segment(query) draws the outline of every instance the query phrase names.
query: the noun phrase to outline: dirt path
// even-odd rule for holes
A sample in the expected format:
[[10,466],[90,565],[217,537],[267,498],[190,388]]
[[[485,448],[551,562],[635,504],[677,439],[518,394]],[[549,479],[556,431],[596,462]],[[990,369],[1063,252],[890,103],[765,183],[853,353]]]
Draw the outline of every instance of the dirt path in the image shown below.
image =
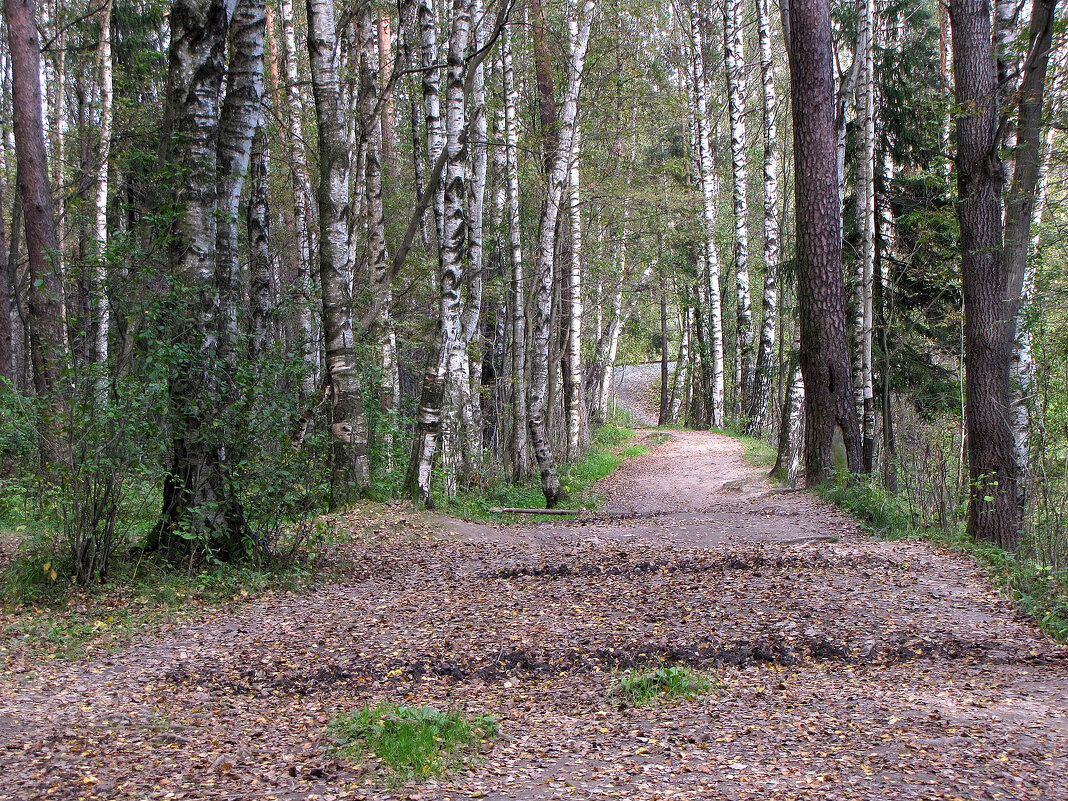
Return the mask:
[[[400,524],[380,541],[356,541],[357,567],[350,581],[308,594],[268,597],[225,619],[168,633],[104,659],[73,665],[31,665],[0,680],[0,798],[455,799],[469,798],[910,799],[1062,799],[1068,797],[1068,659],[996,595],[971,563],[920,544],[870,542],[844,517],[803,493],[784,493],[769,485],[730,439],[711,433],[676,432],[606,480],[607,510],[586,520],[507,527],[465,525],[439,533],[408,534]],[[324,756],[324,725],[337,712],[380,700],[459,707],[499,717],[504,736],[471,772],[452,781],[390,791],[368,785],[365,776]],[[609,695],[620,669],[662,659],[711,671],[718,689],[702,699],[643,708],[625,708]]]

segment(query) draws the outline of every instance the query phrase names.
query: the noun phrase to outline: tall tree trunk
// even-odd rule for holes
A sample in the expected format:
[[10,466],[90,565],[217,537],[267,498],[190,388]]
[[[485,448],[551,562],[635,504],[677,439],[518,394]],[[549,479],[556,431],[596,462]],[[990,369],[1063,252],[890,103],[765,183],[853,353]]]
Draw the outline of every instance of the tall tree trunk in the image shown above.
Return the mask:
[[694,311],[692,307],[686,306],[683,311],[680,344],[673,380],[673,386],[671,396],[671,404],[668,416],[669,423],[676,424],[682,422],[682,410],[685,404],[690,376],[690,346],[692,323],[694,316]]
[[724,364],[722,299],[720,279],[721,272],[720,261],[715,241],[718,189],[713,158],[702,51],[705,47],[703,32],[699,23],[700,15],[698,0],[690,0],[691,85],[698,146],[696,156],[698,162],[704,227],[703,257],[700,262],[705,268],[702,279],[706,285],[710,326],[712,369],[712,382],[710,404],[710,422],[713,427],[722,427],[725,423],[725,375]]
[[669,383],[670,377],[668,343],[667,312],[667,292],[661,289],[660,298],[660,318],[661,352],[660,401],[659,406],[658,425],[665,425],[669,422],[668,418],[670,410],[670,398]]
[[66,461],[68,450],[64,432],[64,403],[61,390],[62,375],[66,361],[62,304],[63,290],[58,265],[52,260],[60,253],[41,115],[42,103],[40,45],[32,0],[4,0],[4,13],[7,30],[12,73],[12,101],[18,190],[22,205],[28,265],[28,323],[34,390],[45,406],[40,428],[40,448],[45,470]]
[[[467,234],[466,208],[467,144],[464,134],[465,120],[464,75],[471,16],[467,0],[454,0],[447,64],[445,140],[446,164],[445,168],[439,286],[440,294],[438,331],[424,377],[411,458],[406,481],[407,492],[417,501],[432,506],[431,484],[434,459],[442,432],[456,431],[455,422],[442,420],[443,412],[454,413],[445,402],[446,384],[455,349],[461,336],[461,289],[463,278],[463,255]],[[455,472],[456,443],[447,441],[442,444],[446,473]]]
[[778,149],[776,123],[777,103],[770,23],[769,0],[757,0],[760,60],[762,83],[764,246],[763,255],[764,267],[762,305],[762,326],[752,392],[748,412],[747,432],[752,436],[759,436],[763,433],[772,396],[771,389],[774,366],[778,297],[779,228]]
[[96,259],[95,280],[95,306],[91,330],[95,332],[94,359],[105,366],[108,360],[110,316],[107,268],[107,246],[108,242],[107,213],[113,110],[113,76],[111,22],[113,0],[107,0],[100,23],[101,29],[98,51],[100,81],[99,134],[99,146],[94,199],[94,255]]
[[247,234],[250,252],[249,273],[249,300],[248,349],[250,359],[254,361],[262,357],[270,341],[270,317],[272,305],[272,262],[270,252],[270,217],[268,201],[268,149],[267,134],[262,117],[254,138],[250,156],[249,191],[246,220]]
[[1010,416],[1013,422],[1015,460],[1017,464],[1017,501],[1021,515],[1025,510],[1029,464],[1027,442],[1027,401],[1023,391],[1028,382],[1029,343],[1026,336],[1020,340],[1021,318],[1026,313],[1034,280],[1033,268],[1029,270],[1033,223],[1039,195],[1043,192],[1044,176],[1043,117],[1046,75],[1051,49],[1056,0],[1038,0],[1032,5],[1028,53],[1019,84],[1019,110],[1016,128],[1015,169],[1005,205],[1004,266],[1007,278],[1006,300],[1011,312],[1007,333],[1015,377],[1010,389]]
[[734,219],[734,254],[737,301],[736,306],[736,346],[740,380],[736,390],[739,411],[749,408],[752,399],[754,360],[753,325],[750,293],[748,223],[748,166],[745,117],[747,97],[747,84],[745,72],[742,1],[738,0],[726,0],[724,7],[724,43],[730,128],[733,186],[732,203]]
[[[391,24],[391,17],[387,10],[379,12],[376,22],[377,47],[380,84],[385,92],[392,79],[393,62]],[[392,158],[395,135],[395,117],[392,91],[384,96],[381,121],[381,162],[388,165]]]
[[546,418],[548,406],[553,271],[557,222],[571,155],[571,146],[576,124],[579,94],[594,12],[594,0],[583,0],[580,19],[575,36],[571,37],[565,96],[560,116],[559,133],[547,181],[548,186],[540,217],[538,250],[536,263],[534,315],[531,360],[531,379],[528,402],[530,434],[540,472],[542,487],[548,508],[554,508],[562,496],[555,459],[548,440]]
[[865,473],[870,473],[873,467],[875,436],[875,413],[873,387],[872,347],[873,325],[873,282],[875,255],[875,228],[876,220],[874,171],[876,154],[874,53],[876,25],[874,0],[861,0],[860,6],[857,60],[861,63],[857,85],[857,110],[859,121],[857,163],[857,227],[860,234],[860,256],[855,284],[856,319],[854,328],[855,350],[859,367],[855,389],[859,397],[858,407],[862,413],[862,465]]
[[225,322],[226,352],[231,361],[236,355],[235,343],[238,331],[238,301],[243,294],[238,235],[239,205],[248,172],[253,138],[262,118],[264,39],[266,20],[266,0],[240,0],[235,9],[229,31],[230,55],[226,81],[226,92],[220,116],[218,142],[219,200],[216,251],[217,282],[222,289],[222,312]]
[[1019,517],[1016,499],[1017,472],[1011,431],[1006,415],[1009,385],[1009,327],[1004,309],[1007,285],[1002,255],[1001,195],[1004,181],[999,154],[996,74],[990,27],[990,0],[951,0],[950,11],[952,22],[956,103],[961,110],[956,123],[958,194],[957,214],[960,226],[962,287],[964,302],[964,347],[966,406],[965,411],[970,471],[968,529],[970,536],[1012,549],[1017,542]]
[[225,165],[220,163],[220,102],[225,72],[224,54],[233,8],[220,0],[174,0],[171,10],[171,41],[166,118],[169,122],[162,158],[164,165],[180,177],[174,188],[174,204],[180,210],[169,241],[170,270],[190,292],[188,319],[180,321],[183,362],[174,367],[169,380],[171,413],[173,466],[165,481],[163,513],[155,540],[173,558],[184,545],[182,534],[188,531],[210,538],[215,547],[235,556],[248,531],[230,474],[225,441],[228,427],[224,424],[230,394],[225,388],[228,287],[221,284],[217,261],[221,196],[225,191]]
[[[579,458],[582,421],[582,361],[581,346],[583,305],[582,300],[582,233],[580,191],[580,168],[581,156],[580,131],[576,125],[570,162],[568,203],[571,240],[569,270],[567,278],[568,303],[567,335],[566,352],[567,386],[566,409],[567,457],[571,462]],[[577,20],[572,20],[572,37],[577,31]]]
[[[366,218],[367,249],[372,289],[377,314],[371,324],[371,333],[375,348],[378,371],[377,401],[381,416],[382,443],[387,456],[387,465],[391,466],[394,436],[400,404],[400,384],[396,332],[391,310],[393,299],[391,269],[386,246],[386,228],[383,195],[383,161],[386,153],[387,119],[384,104],[382,117],[377,114],[380,97],[380,80],[386,80],[386,74],[379,72],[379,65],[388,60],[375,53],[375,37],[377,32],[380,48],[382,29],[374,25],[371,3],[365,1],[357,9],[357,29],[360,53],[360,80],[359,111],[361,138],[364,143],[364,183]],[[388,47],[388,17],[385,47]]]
[[332,453],[331,506],[337,509],[365,489],[370,481],[367,450],[368,428],[362,397],[361,379],[356,359],[351,288],[353,272],[352,256],[349,246],[352,200],[350,190],[351,164],[337,71],[337,37],[332,0],[307,0],[308,39],[318,130],[320,173],[318,197],[319,215],[319,262],[328,389],[329,393]]
[[[437,15],[435,9],[435,0],[418,0],[417,21],[420,34],[420,68],[422,75],[422,89],[428,161],[431,165],[435,164],[445,147],[445,133],[440,111],[440,71],[437,36]],[[444,242],[443,223],[445,182],[441,181],[435,189],[433,206],[439,252]]]
[[514,459],[513,470],[517,479],[527,475],[529,460],[527,440],[529,419],[527,408],[526,363],[526,282],[522,253],[518,167],[517,93],[512,59],[510,30],[506,27],[502,34],[502,55],[504,98],[507,207],[510,266],[513,298],[511,376],[512,374],[513,423],[511,449]]
[[[468,268],[466,272],[466,300],[462,315],[460,349],[462,383],[460,387],[463,471],[465,482],[472,479],[483,458],[481,407],[482,354],[481,331],[483,296],[485,276],[484,217],[488,159],[488,129],[484,64],[480,62],[474,69],[470,125],[471,186],[468,196]],[[483,0],[472,0],[471,7],[472,26],[471,49],[475,53],[484,47],[486,35]]]
[[792,0],[789,7],[790,59],[795,159],[798,295],[801,332],[800,362],[805,386],[806,428],[805,467],[810,486],[828,478],[833,466],[833,442],[837,428],[842,433],[849,470],[857,473],[861,467],[859,424],[852,386],[843,286],[836,150],[832,40],[828,0]]
[[293,186],[294,223],[297,248],[297,274],[296,279],[298,295],[296,328],[300,355],[308,365],[306,388],[310,391],[316,386],[319,369],[320,350],[316,337],[317,330],[312,313],[315,291],[313,287],[314,274],[312,236],[312,185],[307,163],[303,126],[304,103],[300,88],[297,59],[294,12],[292,0],[279,0],[279,8],[283,26],[286,118],[285,134]]

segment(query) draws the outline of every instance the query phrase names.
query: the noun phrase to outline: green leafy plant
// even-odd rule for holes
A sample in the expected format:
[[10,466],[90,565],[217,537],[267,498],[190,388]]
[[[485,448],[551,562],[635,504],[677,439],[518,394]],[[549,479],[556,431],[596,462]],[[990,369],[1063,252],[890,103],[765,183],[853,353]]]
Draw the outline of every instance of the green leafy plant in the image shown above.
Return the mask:
[[716,684],[707,677],[682,665],[660,666],[656,669],[643,668],[634,670],[624,675],[612,689],[610,694],[634,706],[644,706],[660,700],[691,699],[706,694],[715,688]]
[[336,717],[327,730],[334,741],[331,751],[348,761],[357,762],[374,760],[387,780],[396,783],[425,780],[431,777],[446,775],[458,769],[481,748],[499,735],[499,723],[493,716],[483,715],[472,718],[453,710],[443,712],[433,708],[383,704],[364,708]]

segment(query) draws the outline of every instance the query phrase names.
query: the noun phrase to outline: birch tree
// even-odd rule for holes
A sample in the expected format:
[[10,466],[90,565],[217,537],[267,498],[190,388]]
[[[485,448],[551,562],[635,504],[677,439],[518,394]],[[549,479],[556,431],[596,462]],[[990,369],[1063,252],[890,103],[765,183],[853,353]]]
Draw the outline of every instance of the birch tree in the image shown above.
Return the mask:
[[860,256],[855,283],[855,351],[858,356],[859,370],[856,389],[860,400],[859,406],[862,416],[862,461],[864,472],[871,473],[874,457],[875,423],[872,353],[873,323],[873,282],[875,258],[876,203],[875,194],[876,131],[874,58],[876,25],[874,0],[863,0],[858,5],[858,49],[855,57],[860,65],[857,83],[857,108],[859,120],[857,166],[857,227],[860,234]]
[[571,147],[577,119],[579,94],[594,14],[594,0],[583,0],[581,15],[574,36],[570,38],[566,89],[559,117],[559,127],[550,169],[547,176],[547,193],[541,209],[534,289],[534,314],[531,357],[531,380],[528,395],[528,404],[530,436],[540,471],[542,488],[548,508],[554,508],[562,497],[562,493],[555,458],[548,440],[546,420],[548,398],[551,309],[556,228],[571,156]]
[[330,428],[332,444],[331,506],[339,507],[367,487],[370,479],[367,450],[368,426],[363,404],[361,379],[356,359],[352,301],[353,264],[349,241],[351,221],[351,163],[337,70],[338,44],[332,0],[307,0],[308,42],[317,121],[320,170],[318,197],[319,223],[319,268],[322,299],[322,318],[326,363],[326,378],[330,403]]
[[774,368],[779,254],[779,197],[778,180],[779,160],[776,123],[777,103],[769,5],[770,0],[757,0],[759,53],[762,87],[763,167],[763,228],[764,236],[763,259],[764,264],[762,306],[762,325],[752,391],[748,408],[747,432],[752,436],[759,436],[763,431],[772,394],[771,389]]
[[752,391],[754,363],[753,330],[749,273],[748,212],[748,166],[745,116],[747,96],[743,31],[742,0],[724,0],[724,45],[730,130],[733,187],[732,202],[734,221],[734,259],[736,291],[736,325],[737,385],[735,389],[739,409],[746,409],[750,404]]
[[[463,278],[463,255],[467,234],[466,204],[467,156],[466,140],[464,136],[465,114],[464,78],[471,16],[467,0],[454,0],[448,48],[446,95],[445,147],[446,161],[442,204],[439,288],[439,319],[437,333],[424,374],[412,452],[406,480],[407,491],[416,501],[432,506],[432,470],[442,431],[456,431],[456,424],[448,420],[443,427],[442,408],[451,414],[454,410],[444,404],[447,376],[461,332],[461,290]],[[456,442],[446,442],[443,458],[450,461],[456,457]],[[455,472],[455,463],[446,464],[446,473]],[[428,114],[428,131],[433,122]]]

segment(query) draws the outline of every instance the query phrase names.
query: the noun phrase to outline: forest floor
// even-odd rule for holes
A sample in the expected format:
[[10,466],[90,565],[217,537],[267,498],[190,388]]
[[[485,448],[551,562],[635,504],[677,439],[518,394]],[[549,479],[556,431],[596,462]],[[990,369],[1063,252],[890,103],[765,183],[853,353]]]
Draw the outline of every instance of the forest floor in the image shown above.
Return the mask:
[[[875,542],[839,512],[806,493],[780,490],[745,458],[743,445],[717,433],[642,434],[650,449],[601,482],[606,508],[573,520],[503,526],[434,520],[397,506],[352,515],[348,579],[304,593],[273,594],[212,619],[159,632],[125,649],[72,663],[15,658],[0,680],[0,798],[455,799],[471,798],[813,799],[1063,799],[1068,797],[1068,651],[1045,638],[998,594],[971,560],[916,542]],[[342,764],[328,751],[327,721],[340,712],[383,701],[492,714],[500,721],[501,736],[460,776],[395,789],[376,783],[366,767]],[[631,707],[612,692],[626,669],[663,661],[705,671],[714,688],[702,697]]]

